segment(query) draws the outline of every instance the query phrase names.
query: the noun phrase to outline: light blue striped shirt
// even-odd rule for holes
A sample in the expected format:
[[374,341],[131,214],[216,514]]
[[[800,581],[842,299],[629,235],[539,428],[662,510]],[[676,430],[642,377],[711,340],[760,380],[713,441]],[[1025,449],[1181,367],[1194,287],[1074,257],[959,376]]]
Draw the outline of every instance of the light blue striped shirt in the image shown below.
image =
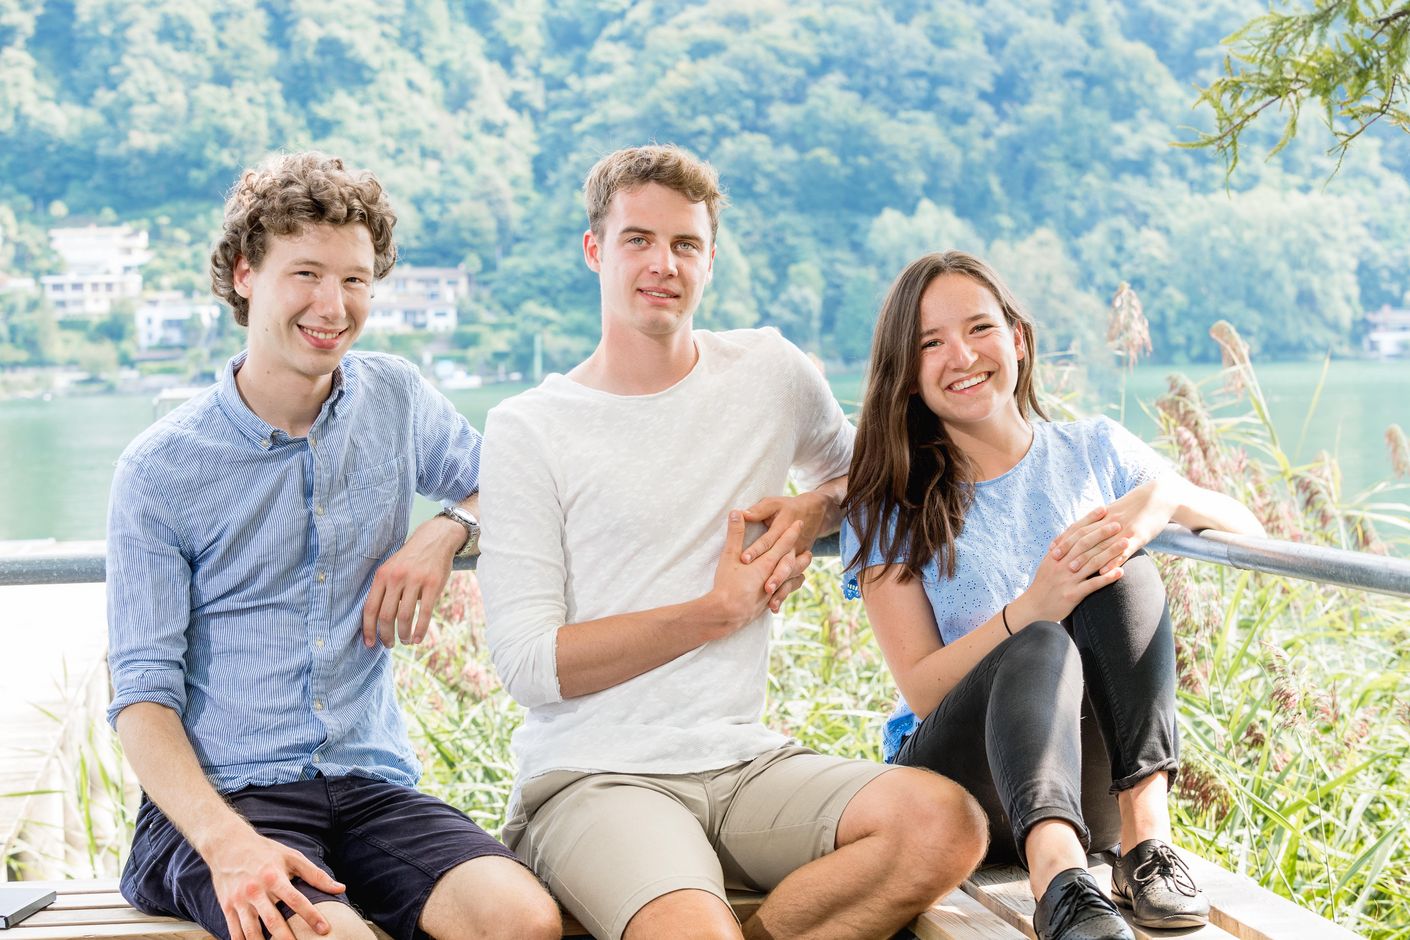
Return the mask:
[[108,522],[107,590],[113,699],[108,720],[133,702],[157,702],[178,712],[206,775],[220,792],[310,778],[354,774],[412,786],[420,774],[394,694],[391,655],[385,647],[365,648],[361,638],[361,608],[375,570],[406,536],[414,491],[447,502],[461,500],[477,489],[480,435],[407,361],[389,355],[351,352],[335,374],[332,391],[306,437],[292,438],[255,416],[242,400],[233,380],[244,353],[231,360],[220,381],[150,427],[125,450],[115,471]]

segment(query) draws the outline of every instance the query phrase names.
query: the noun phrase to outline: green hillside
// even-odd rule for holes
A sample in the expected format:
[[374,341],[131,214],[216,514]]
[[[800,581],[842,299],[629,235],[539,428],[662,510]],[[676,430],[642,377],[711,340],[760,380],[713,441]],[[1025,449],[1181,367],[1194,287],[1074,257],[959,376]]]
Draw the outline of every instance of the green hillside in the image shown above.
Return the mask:
[[1249,157],[1228,185],[1216,155],[1171,147],[1208,123],[1191,105],[1223,60],[1219,40],[1266,7],[1257,0],[1018,0],[910,2],[627,2],[258,0],[0,0],[0,270],[34,274],[48,269],[45,228],[78,220],[129,220],[149,227],[157,257],[145,270],[149,285],[204,289],[203,258],[223,192],[240,168],[273,150],[319,146],[377,171],[400,210],[403,257],[417,264],[466,264],[481,288],[456,339],[479,363],[526,369],[539,333],[548,367],[563,367],[590,348],[596,324],[596,284],[580,261],[580,179],[601,152],[649,140],[681,142],[715,162],[733,199],[721,236],[715,283],[701,316],[706,325],[774,324],[827,359],[862,358],[879,295],[903,262],[920,251],[957,245],[986,254],[1039,315],[1047,350],[1099,347],[1107,303],[1122,279],[1137,288],[1151,322],[1156,358],[1177,361],[1216,355],[1207,326],[1228,318],[1264,359],[1357,348],[1364,311],[1405,303],[1410,284],[1409,147],[1397,130],[1369,132],[1330,185],[1329,138],[1311,127],[1271,163]]

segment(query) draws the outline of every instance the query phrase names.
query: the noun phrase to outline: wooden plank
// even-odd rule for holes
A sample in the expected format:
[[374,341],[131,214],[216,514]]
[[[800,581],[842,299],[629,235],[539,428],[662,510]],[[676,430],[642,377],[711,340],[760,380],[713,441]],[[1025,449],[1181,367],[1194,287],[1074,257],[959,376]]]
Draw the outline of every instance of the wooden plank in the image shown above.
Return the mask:
[[54,902],[49,906],[48,910],[109,909],[128,907],[128,902],[116,891],[109,892],[73,893],[59,894]]
[[97,878],[93,879],[26,880],[24,884],[47,890],[53,890],[60,896],[83,894],[104,894],[119,893],[118,878]]
[[106,924],[117,925],[171,920],[171,918],[162,918],[140,912],[127,905],[120,908],[102,908],[56,909],[52,906],[36,913],[25,921],[25,925],[38,927],[57,926],[98,926]]
[[1360,936],[1262,887],[1248,877],[1236,874],[1184,850],[1176,849],[1190,869],[1195,881],[1210,897],[1212,909],[1211,920],[1240,940],[1357,940]]
[[98,926],[32,926],[29,921],[5,931],[5,940],[104,940],[108,938],[151,938],[155,940],[211,940],[210,936],[202,929],[191,923],[169,918],[150,918],[146,922]]
[[[1015,866],[996,866],[979,870],[962,886],[964,891],[1031,940],[1037,940],[1032,925],[1032,918],[1036,903],[1031,893],[1026,873]],[[1213,924],[1202,927],[1182,929],[1177,933],[1181,940],[1231,940],[1235,936]],[[1105,892],[1110,892],[1110,866],[1099,859],[1089,859],[1089,867],[1099,887]],[[1167,940],[1172,934],[1167,930],[1149,930],[1130,922],[1129,912],[1123,911],[1137,940]],[[1275,940],[1297,940],[1279,937]]]
[[1020,940],[1024,935],[961,890],[957,890],[935,904],[912,923],[910,930],[918,940]]

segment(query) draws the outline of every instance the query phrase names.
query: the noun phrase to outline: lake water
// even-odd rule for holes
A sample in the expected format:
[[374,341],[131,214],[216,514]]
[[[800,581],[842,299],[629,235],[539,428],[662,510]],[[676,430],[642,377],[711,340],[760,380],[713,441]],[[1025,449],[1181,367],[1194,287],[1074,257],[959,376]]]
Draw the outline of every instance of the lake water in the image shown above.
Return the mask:
[[[0,540],[54,538],[61,540],[103,539],[112,466],[126,444],[154,419],[151,395],[110,395],[0,402]],[[1390,476],[1391,468],[1384,440],[1385,427],[1394,422],[1410,430],[1410,362],[1334,362],[1304,436],[1303,427],[1321,371],[1321,363],[1270,363],[1257,368],[1282,444],[1295,462],[1308,461],[1325,448],[1341,458],[1345,494],[1352,494]],[[1163,391],[1172,366],[1138,367],[1129,383],[1126,425],[1149,440],[1157,430],[1136,402],[1151,402]],[[498,401],[527,387],[520,383],[450,393],[450,398],[475,426],[482,427],[486,412]],[[834,376],[834,392],[850,412],[860,398],[860,375]],[[1215,367],[1181,367],[1193,380],[1209,379],[1208,389],[1218,384]],[[422,519],[432,511],[428,502],[417,514]],[[1109,383],[1108,397],[1114,399],[1119,391]]]

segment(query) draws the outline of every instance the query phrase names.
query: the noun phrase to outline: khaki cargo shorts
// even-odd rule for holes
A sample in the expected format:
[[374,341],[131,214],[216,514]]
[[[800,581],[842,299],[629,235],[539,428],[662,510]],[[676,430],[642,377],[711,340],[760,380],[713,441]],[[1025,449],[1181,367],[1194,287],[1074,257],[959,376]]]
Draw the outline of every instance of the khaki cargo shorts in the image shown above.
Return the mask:
[[724,768],[692,774],[650,775],[556,771],[533,778],[524,787],[502,837],[544,881],[563,906],[598,938],[620,939],[634,914],[655,898],[681,889],[700,889],[726,900],[726,887],[767,892],[793,871],[834,850],[839,819],[850,800],[870,781],[892,769],[886,765],[824,756],[802,747],[788,746]]

